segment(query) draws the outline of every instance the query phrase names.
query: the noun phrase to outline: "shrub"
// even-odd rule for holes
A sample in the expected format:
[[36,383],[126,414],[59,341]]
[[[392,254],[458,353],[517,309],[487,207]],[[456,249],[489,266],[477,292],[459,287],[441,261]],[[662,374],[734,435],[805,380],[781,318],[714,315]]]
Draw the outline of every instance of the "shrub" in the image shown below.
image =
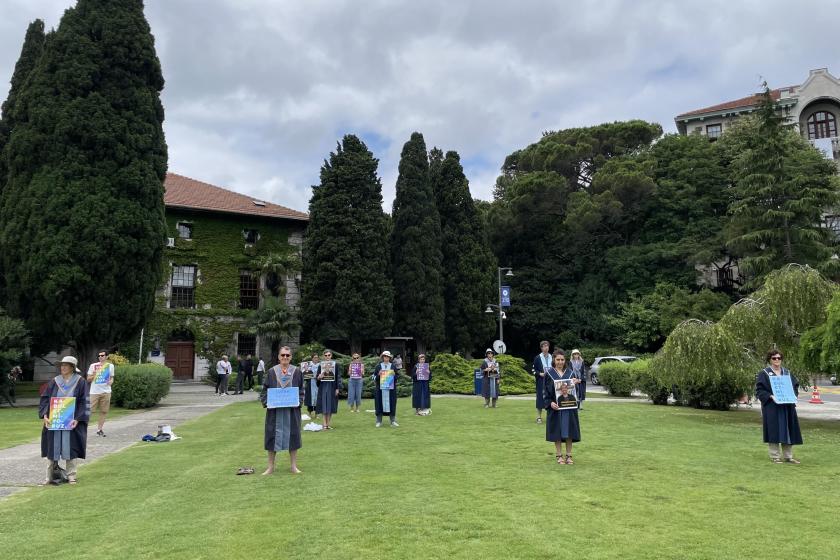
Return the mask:
[[657,363],[655,358],[651,359],[637,360],[631,364],[636,366],[637,378],[637,388],[643,393],[655,404],[660,405],[666,405],[672,390],[672,381],[668,379],[666,373]]
[[130,364],[130,360],[122,354],[118,353],[112,353],[108,355],[108,360],[115,366],[121,366]]
[[598,378],[601,384],[606,387],[610,394],[616,396],[627,397],[631,396],[632,392],[637,387],[637,373],[634,367],[635,362],[628,363],[616,361],[604,363],[599,367],[598,374]]
[[[474,394],[474,370],[480,368],[482,359],[467,360],[458,355],[438,353],[431,363],[432,378],[431,383],[431,391],[438,394],[445,393]],[[505,395],[534,393],[533,377],[526,368],[526,363],[523,359],[507,355],[498,355],[497,359],[502,373],[502,380],[500,384],[500,394]]]
[[146,363],[148,364],[116,366],[115,378],[112,388],[113,393],[112,397],[116,406],[132,409],[139,408],[149,408],[159,403],[161,399],[169,393],[172,376],[172,370],[160,364]]

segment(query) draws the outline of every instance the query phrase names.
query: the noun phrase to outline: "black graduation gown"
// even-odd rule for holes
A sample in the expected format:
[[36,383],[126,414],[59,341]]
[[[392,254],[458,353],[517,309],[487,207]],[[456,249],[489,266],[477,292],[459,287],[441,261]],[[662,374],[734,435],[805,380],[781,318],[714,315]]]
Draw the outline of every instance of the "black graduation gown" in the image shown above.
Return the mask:
[[[539,374],[543,372],[544,366],[542,359],[542,354],[540,353],[534,358],[532,366],[532,372],[535,378],[536,408],[539,409],[544,409],[546,405],[544,398],[544,377]],[[548,363],[552,364],[552,355],[548,354]]]
[[427,409],[431,407],[430,401],[431,399],[430,389],[431,373],[431,368],[429,368],[429,380],[417,380],[417,368],[418,364],[413,365],[411,377],[413,381],[412,392],[412,407],[414,408]]
[[[303,379],[304,387],[304,404],[307,408],[308,412],[311,412],[315,410],[316,404],[313,393],[312,387],[312,379]],[[311,371],[316,368],[318,364],[314,364],[310,363],[309,367]],[[313,392],[317,395],[317,391]],[[317,388],[317,381],[316,386]]]
[[[756,396],[760,400],[762,409],[763,441],[767,443],[778,443],[798,445],[803,443],[795,404],[779,404],[770,399],[772,392],[769,377],[773,370],[768,367],[758,373],[756,377]],[[799,386],[798,381],[786,368],[782,368],[782,375],[790,375],[792,384],[797,395]]]
[[[278,416],[283,416],[279,423],[288,433],[288,450],[296,450],[302,447],[301,428],[301,410],[299,406],[295,408],[266,408],[264,432],[264,449],[268,451],[282,450],[276,448],[276,438],[278,426]],[[260,398],[265,408],[267,401],[267,389],[279,387],[279,376],[282,368],[277,364],[269,370],[264,380],[263,388]],[[300,393],[299,399],[303,402],[304,391],[303,387],[302,372],[297,367],[290,365],[286,373],[291,373],[292,377],[291,386],[298,388]]]
[[560,376],[553,368],[549,368],[544,378],[544,393],[545,407],[547,411],[546,426],[546,440],[551,442],[564,441],[571,437],[573,442],[581,441],[579,420],[577,407],[558,410],[551,409],[551,403],[556,402],[557,396],[552,375],[558,379],[573,379],[574,377],[570,369],[566,369]]
[[[336,395],[336,390],[341,388],[341,378],[339,364],[336,362],[333,369],[333,373],[335,377],[335,381],[329,381],[317,380],[318,391],[316,405],[316,412],[319,414],[333,414],[337,413],[338,405],[338,398]],[[316,380],[321,368],[323,362],[318,364],[318,368],[316,371]]]
[[[56,444],[56,431],[50,431],[43,426],[41,436],[41,456],[55,460],[60,455],[62,459],[86,459],[86,451],[87,429],[89,418],[89,407],[87,391],[87,383],[84,377],[77,374],[73,374],[79,378],[72,392],[66,394],[62,393],[55,379],[50,380],[46,389],[40,398],[38,416],[42,419],[49,415],[50,397],[71,396],[76,398],[75,411],[74,417],[77,422],[76,427],[70,431],[69,444],[70,442],[69,457],[66,449],[60,449],[60,443]],[[68,386],[75,381],[72,376]]]
[[390,409],[390,413],[383,413],[382,398],[382,393],[380,389],[380,379],[379,374],[381,370],[381,363],[376,365],[376,367],[372,377],[374,381],[374,390],[375,412],[377,416],[381,416],[385,415],[394,416],[396,415],[397,396],[397,390],[396,388],[399,377],[399,373],[393,367],[393,363],[391,366],[395,376],[394,385],[394,389],[389,392],[390,400],[389,398]]
[[[486,399],[499,397],[499,382],[501,374],[501,369],[499,363],[495,362],[498,374],[496,377],[490,377],[486,371],[489,366],[489,363],[485,357],[482,363],[481,369],[483,373],[482,386],[482,396]],[[492,396],[491,389],[492,384],[495,384],[495,396]]]
[[[579,375],[575,376],[581,379],[581,383],[577,385],[577,397],[580,402],[586,399],[586,391],[587,385],[588,369],[584,362],[582,363]],[[570,362],[569,367],[572,370]]]

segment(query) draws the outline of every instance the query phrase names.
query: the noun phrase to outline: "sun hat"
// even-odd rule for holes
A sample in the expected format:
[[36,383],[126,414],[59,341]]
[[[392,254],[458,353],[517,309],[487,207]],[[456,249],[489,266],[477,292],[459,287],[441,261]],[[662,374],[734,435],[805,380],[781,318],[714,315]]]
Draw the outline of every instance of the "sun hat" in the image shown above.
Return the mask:
[[486,349],[485,354],[490,353],[494,353],[492,349],[491,348],[487,348],[489,349]]
[[386,356],[390,358],[392,357],[392,355],[387,349],[380,354],[380,357],[385,356]]
[[72,356],[64,356],[59,363],[67,363],[72,365],[76,373],[81,371],[78,368],[78,362],[76,358]]
[[576,353],[580,355],[581,354],[580,350],[576,349],[573,349],[571,353],[572,355],[576,354]]

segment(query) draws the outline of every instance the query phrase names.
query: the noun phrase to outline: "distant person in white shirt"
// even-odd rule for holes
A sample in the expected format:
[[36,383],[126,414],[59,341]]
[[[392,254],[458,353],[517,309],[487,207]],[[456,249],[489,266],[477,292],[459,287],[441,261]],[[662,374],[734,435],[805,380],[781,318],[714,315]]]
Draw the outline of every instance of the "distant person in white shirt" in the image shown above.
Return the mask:
[[222,355],[220,360],[216,363],[216,370],[219,380],[217,387],[217,391],[220,396],[225,395],[230,395],[227,391],[228,383],[228,378],[232,371],[232,367],[230,363],[227,355]]
[[101,437],[107,437],[103,430],[106,417],[110,407],[111,395],[112,391],[111,386],[114,380],[115,368],[113,364],[107,361],[108,357],[108,352],[101,349],[98,353],[98,361],[90,365],[87,374],[87,381],[90,386],[90,411],[91,416],[95,410],[99,409],[99,416],[96,434]]
[[263,379],[265,372],[265,364],[264,360],[260,358],[256,369],[257,379],[257,386],[262,388],[263,383]]

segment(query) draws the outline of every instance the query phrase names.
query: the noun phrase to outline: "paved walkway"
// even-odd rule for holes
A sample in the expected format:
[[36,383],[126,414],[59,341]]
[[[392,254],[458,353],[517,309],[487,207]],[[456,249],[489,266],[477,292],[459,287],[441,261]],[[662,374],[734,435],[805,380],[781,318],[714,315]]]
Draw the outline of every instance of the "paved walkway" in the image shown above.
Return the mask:
[[[243,396],[217,397],[212,386],[198,383],[174,383],[169,394],[156,408],[105,421],[105,438],[96,436],[95,414],[88,428],[87,458],[79,464],[89,463],[109,454],[117,452],[139,442],[145,433],[156,434],[159,425],[169,424],[177,436],[177,426],[189,420],[205,415],[231,403],[255,398],[255,393],[248,392]],[[40,441],[0,450],[0,499],[31,486],[39,485],[45,479],[46,461],[40,455]],[[19,399],[19,405],[37,404],[37,399]],[[33,430],[33,438],[38,437],[37,422]]]

